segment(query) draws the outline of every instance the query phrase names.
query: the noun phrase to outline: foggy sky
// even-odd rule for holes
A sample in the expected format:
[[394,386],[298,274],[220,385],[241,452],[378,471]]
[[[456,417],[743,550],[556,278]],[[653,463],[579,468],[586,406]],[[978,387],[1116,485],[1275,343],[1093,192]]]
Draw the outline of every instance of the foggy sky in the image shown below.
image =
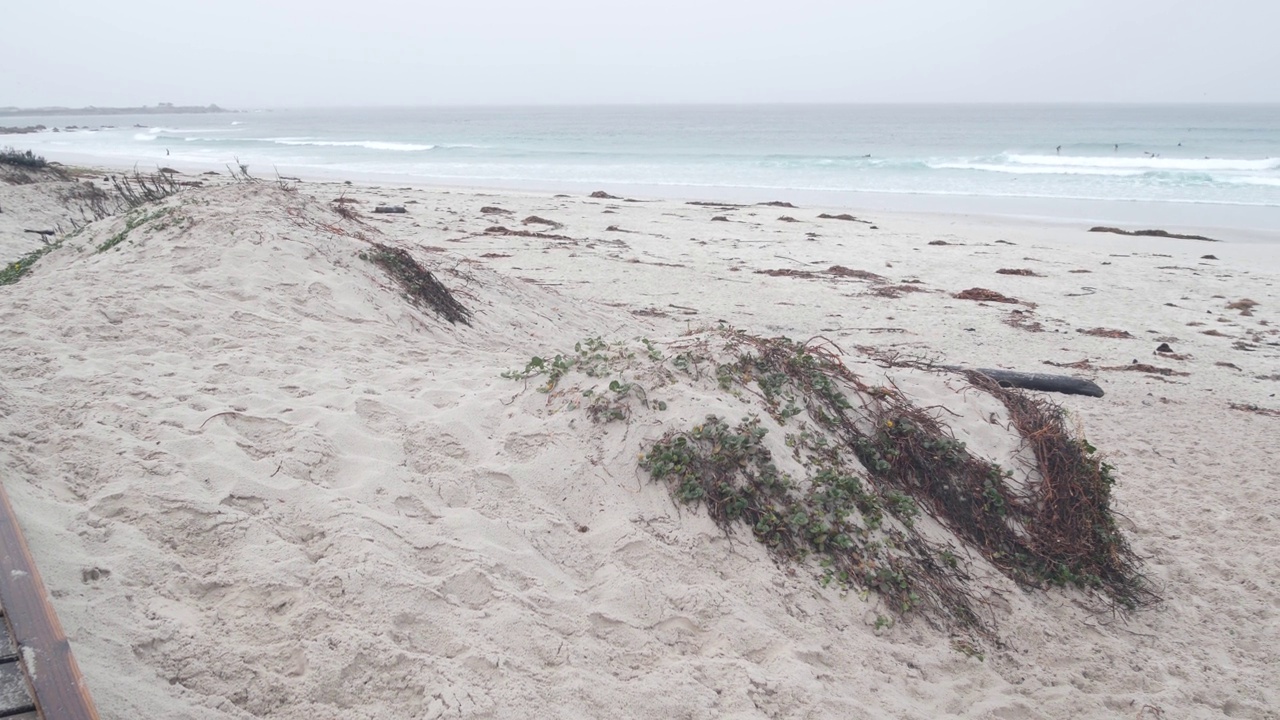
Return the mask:
[[206,0],[1,0],[0,13],[0,106],[210,104],[233,108],[362,105],[776,102],[1280,102],[1280,3],[1275,0],[794,0],[790,2],[667,0],[451,0],[447,2]]

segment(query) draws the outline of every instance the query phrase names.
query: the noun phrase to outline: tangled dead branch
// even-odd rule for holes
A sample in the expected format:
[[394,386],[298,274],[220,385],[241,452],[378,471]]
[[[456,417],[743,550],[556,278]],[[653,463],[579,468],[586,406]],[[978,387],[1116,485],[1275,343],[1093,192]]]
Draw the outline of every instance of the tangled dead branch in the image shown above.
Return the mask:
[[135,209],[145,204],[162,200],[180,191],[182,187],[169,173],[142,174],[135,169],[132,175],[111,176],[112,185],[122,204],[122,209]]
[[130,174],[113,175],[106,178],[111,187],[110,191],[101,188],[92,182],[79,182],[59,194],[64,207],[77,215],[70,220],[74,230],[78,230],[89,223],[131,211],[148,204],[163,200],[180,192],[185,186],[176,180],[171,173],[159,172],[152,174],[143,174],[136,169]]

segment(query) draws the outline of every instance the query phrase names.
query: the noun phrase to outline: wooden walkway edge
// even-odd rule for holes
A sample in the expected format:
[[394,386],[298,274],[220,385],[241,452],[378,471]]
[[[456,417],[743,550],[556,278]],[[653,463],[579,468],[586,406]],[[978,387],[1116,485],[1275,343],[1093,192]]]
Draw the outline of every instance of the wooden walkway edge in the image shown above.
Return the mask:
[[[0,638],[0,677],[9,677],[9,693],[0,688],[0,697],[14,697],[7,709],[0,707],[0,717],[17,718],[39,717],[45,720],[98,720],[98,715],[64,632],[48,600],[48,595],[12,509],[7,493],[0,482],[0,605],[11,640]],[[23,698],[19,692],[18,671],[25,681],[29,695]]]

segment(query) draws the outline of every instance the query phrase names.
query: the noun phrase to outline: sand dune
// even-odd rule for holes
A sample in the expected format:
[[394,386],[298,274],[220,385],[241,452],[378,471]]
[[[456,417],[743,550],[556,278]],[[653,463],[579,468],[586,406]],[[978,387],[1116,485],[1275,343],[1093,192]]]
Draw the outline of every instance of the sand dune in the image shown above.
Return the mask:
[[[151,207],[90,225],[0,293],[2,474],[79,660],[105,718],[690,717],[1155,717],[1276,717],[1279,646],[1275,502],[1280,491],[1267,443],[1280,427],[1277,267],[1232,257],[1232,247],[1167,240],[1160,251],[1127,237],[1087,246],[1082,229],[887,216],[870,225],[817,218],[821,210],[744,208],[528,195],[243,182],[188,190]],[[581,391],[603,391],[606,380],[566,375],[562,394],[537,392],[545,378],[511,379],[535,357],[550,358],[589,338],[663,352],[722,322],[762,336],[825,337],[865,376],[889,379],[937,414],[975,451],[1015,467],[1025,450],[989,398],[975,397],[956,376],[883,370],[867,353],[893,351],[965,365],[1073,373],[1043,363],[1076,364],[1106,388],[1105,398],[1059,398],[1117,469],[1114,506],[1163,603],[1118,617],[1076,589],[1029,592],[977,560],[973,567],[999,620],[998,637],[977,644],[919,618],[892,622],[879,597],[820,585],[815,568],[781,566],[745,531],[728,538],[703,512],[679,506],[635,461],[659,435],[713,413],[737,419],[756,406],[716,390],[715,378],[653,386],[665,410],[639,409],[626,421],[593,423]],[[381,268],[361,258],[373,241],[408,249],[474,314],[471,326],[450,323],[411,303]],[[6,259],[35,246],[13,234],[17,208],[40,223],[57,217],[56,193],[0,186]],[[969,287],[991,288],[1020,303],[979,303],[953,297]],[[343,219],[330,200],[346,196],[362,220]],[[377,203],[405,204],[406,215],[372,217]],[[1124,331],[1134,338],[1079,333],[1095,328]]]

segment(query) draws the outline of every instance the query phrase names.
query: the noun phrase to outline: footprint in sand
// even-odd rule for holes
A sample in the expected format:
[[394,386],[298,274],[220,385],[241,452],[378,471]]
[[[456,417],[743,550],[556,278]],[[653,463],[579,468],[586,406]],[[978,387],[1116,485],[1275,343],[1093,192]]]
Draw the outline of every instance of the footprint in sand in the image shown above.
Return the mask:
[[507,438],[503,446],[505,453],[515,460],[521,462],[527,462],[539,456],[549,448],[550,443],[550,436],[543,434],[532,434],[528,435],[514,434]]

